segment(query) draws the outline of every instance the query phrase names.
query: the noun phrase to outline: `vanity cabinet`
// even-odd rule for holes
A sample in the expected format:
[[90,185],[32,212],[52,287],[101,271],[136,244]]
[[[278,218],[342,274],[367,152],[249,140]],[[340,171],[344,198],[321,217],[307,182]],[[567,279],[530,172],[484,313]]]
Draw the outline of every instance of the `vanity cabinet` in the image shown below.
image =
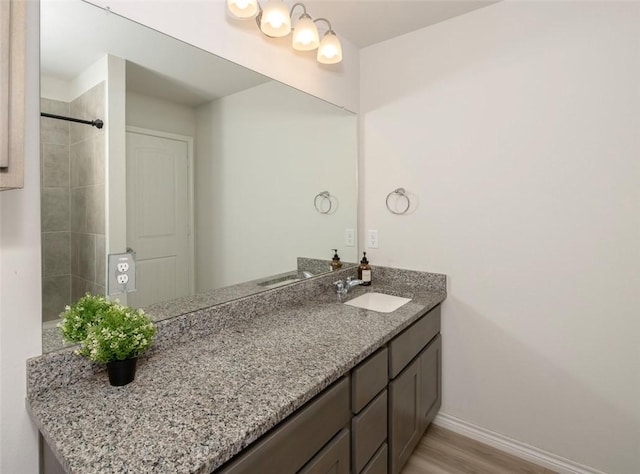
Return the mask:
[[389,383],[389,410],[390,414],[389,429],[390,458],[389,463],[391,473],[397,473],[406,462],[420,439],[422,433],[420,419],[420,392],[421,388],[420,367],[420,360],[416,359],[394,380]]
[[[323,466],[328,465],[329,469],[338,463],[339,449],[333,450],[328,454],[322,455],[321,451],[328,442],[349,423],[351,417],[350,402],[350,379],[345,377],[326,390],[269,433],[219,472],[226,474],[241,474],[250,473],[273,474],[296,473],[314,458],[319,467],[310,467],[308,472],[321,473]],[[349,460],[345,459],[340,465],[347,466]],[[335,457],[336,462],[331,463],[329,457]],[[316,454],[320,454],[320,458],[315,458]],[[340,444],[338,439],[335,444]]]
[[[426,429],[435,416],[441,404],[441,362],[440,307],[437,307],[391,342],[389,373],[394,377],[389,383],[389,473],[398,474],[417,445]],[[414,356],[405,366],[401,364],[411,356]]]
[[388,399],[387,393],[388,377],[388,349],[383,347],[353,369],[351,373],[352,387],[352,408],[353,416],[351,424],[351,457],[352,461],[351,472],[357,474],[366,471],[370,463],[387,439]]
[[327,389],[218,471],[225,474],[294,474],[376,474],[399,473],[437,412],[441,402],[441,363],[440,306],[437,306],[357,366],[346,376]]
[[349,474],[350,470],[350,433],[348,429],[344,429],[330,441],[300,472],[300,474]]

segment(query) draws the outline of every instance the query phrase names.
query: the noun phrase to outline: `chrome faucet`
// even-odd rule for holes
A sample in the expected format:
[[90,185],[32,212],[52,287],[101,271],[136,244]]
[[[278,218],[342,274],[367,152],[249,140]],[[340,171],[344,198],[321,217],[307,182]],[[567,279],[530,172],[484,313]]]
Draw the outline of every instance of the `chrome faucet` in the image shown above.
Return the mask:
[[349,290],[355,286],[360,285],[365,281],[358,279],[352,279],[351,277],[347,277],[346,282],[344,282],[341,280],[334,282],[334,284],[336,287],[336,291],[339,301],[348,294]]

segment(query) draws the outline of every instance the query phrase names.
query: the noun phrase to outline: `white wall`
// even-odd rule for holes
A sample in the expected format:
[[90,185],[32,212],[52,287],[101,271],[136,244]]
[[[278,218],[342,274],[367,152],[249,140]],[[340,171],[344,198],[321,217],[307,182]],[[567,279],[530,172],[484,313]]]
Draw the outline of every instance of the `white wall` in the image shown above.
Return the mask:
[[107,78],[108,64],[108,56],[105,55],[89,66],[77,76],[71,80],[67,81],[63,79],[47,76],[41,76],[40,93],[40,97],[67,102],[71,102]]
[[[344,229],[356,227],[355,167],[357,151],[356,116],[294,89],[273,81],[209,103],[198,109],[198,142],[195,161],[196,221],[196,274],[197,292],[297,269],[296,257],[331,259],[331,247],[339,247],[344,261],[354,262],[357,258],[356,247],[344,247]],[[313,205],[315,195],[327,189],[335,198],[336,212],[324,215],[317,212]]]
[[126,94],[126,125],[188,136],[195,137],[196,129],[196,118],[195,109],[187,106],[129,91]]
[[294,52],[290,46],[290,38],[270,39],[261,34],[253,20],[245,21],[229,18],[223,0],[204,1],[152,0],[135,1],[125,0],[94,0],[90,2],[103,7],[108,7],[114,12],[220,56],[350,110],[358,112],[359,50],[341,37],[344,61],[337,65],[319,65],[313,53]]
[[25,176],[24,189],[0,192],[0,473],[38,473],[38,435],[25,410],[26,359],[41,353],[41,279],[40,232],[39,85],[39,12],[37,2],[29,2],[27,6],[27,37],[26,104]]
[[[370,250],[371,263],[447,273],[450,291],[443,315],[444,359],[444,403],[441,411],[472,424],[607,473],[628,474],[640,472],[640,297],[640,89],[640,5],[636,2],[503,2],[363,50],[361,57],[362,196],[365,229],[380,229],[380,250]],[[394,216],[384,208],[385,195],[400,185],[408,188],[417,204],[409,216]]]

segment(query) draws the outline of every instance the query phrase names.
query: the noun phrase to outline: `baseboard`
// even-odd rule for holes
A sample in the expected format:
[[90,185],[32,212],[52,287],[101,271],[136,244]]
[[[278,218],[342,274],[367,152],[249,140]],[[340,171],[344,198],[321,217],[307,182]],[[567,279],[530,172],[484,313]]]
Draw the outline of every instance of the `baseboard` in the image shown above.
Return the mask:
[[521,442],[472,424],[450,415],[440,412],[432,422],[436,425],[483,443],[492,447],[562,474],[606,474],[606,473],[580,464]]

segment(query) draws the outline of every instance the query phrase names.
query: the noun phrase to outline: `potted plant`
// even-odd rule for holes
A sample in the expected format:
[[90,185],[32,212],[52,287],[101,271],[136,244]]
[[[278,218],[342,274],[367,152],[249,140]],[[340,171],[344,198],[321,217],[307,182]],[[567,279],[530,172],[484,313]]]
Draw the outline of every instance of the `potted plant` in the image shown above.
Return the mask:
[[156,329],[153,323],[143,312],[108,300],[102,296],[95,296],[87,294],[72,306],[65,308],[60,325],[64,338],[69,341],[80,343],[80,348],[74,352],[98,363],[106,363],[110,384],[117,386],[125,385],[134,380],[137,357],[145,352],[151,345],[156,333]]
[[75,343],[81,343],[87,338],[87,330],[90,325],[94,324],[100,319],[100,315],[113,303],[107,300],[104,296],[94,295],[88,293],[79,299],[75,304],[66,306],[64,312],[60,315],[61,321],[58,325],[65,341]]

